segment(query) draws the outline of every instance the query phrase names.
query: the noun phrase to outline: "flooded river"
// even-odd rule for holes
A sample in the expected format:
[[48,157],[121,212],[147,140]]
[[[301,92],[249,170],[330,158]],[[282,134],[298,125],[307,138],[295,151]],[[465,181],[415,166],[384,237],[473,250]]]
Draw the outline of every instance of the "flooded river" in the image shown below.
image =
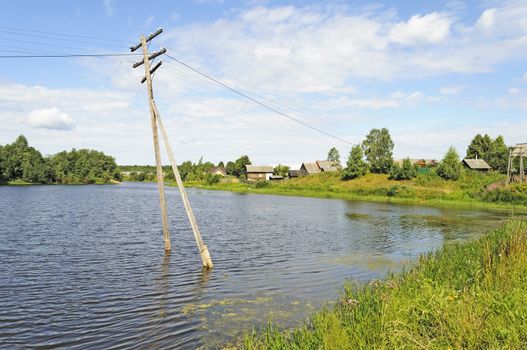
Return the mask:
[[422,253],[439,247],[446,241],[469,239],[483,234],[508,218],[509,213],[471,210],[457,210],[325,199],[243,194],[189,189],[189,197],[215,266],[211,272],[202,271],[200,258],[176,188],[167,188],[172,255],[164,256],[157,188],[155,184],[124,184],[119,185],[0,187],[0,349],[175,349],[218,348],[239,336],[242,331],[263,325],[270,319],[285,327],[297,325],[322,304],[336,300],[340,287],[345,279],[364,280],[381,277],[389,270],[396,270]]

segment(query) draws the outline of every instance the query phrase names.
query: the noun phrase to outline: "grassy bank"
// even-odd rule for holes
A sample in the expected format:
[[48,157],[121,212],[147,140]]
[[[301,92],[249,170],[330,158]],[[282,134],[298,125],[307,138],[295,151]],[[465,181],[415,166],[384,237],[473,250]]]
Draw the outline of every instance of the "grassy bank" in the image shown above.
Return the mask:
[[187,183],[188,185],[205,189],[224,190],[245,193],[253,193],[287,195],[374,201],[414,204],[449,206],[491,208],[506,208],[517,207],[524,210],[527,206],[527,187],[518,186],[507,189],[488,191],[486,186],[505,180],[503,175],[494,173],[484,174],[472,172],[464,172],[459,181],[447,181],[434,174],[419,174],[417,178],[405,181],[390,180],[387,175],[379,174],[370,174],[357,179],[346,181],[341,180],[338,173],[324,173],[288,180],[277,182],[248,183],[225,180],[215,184],[209,184],[202,182]]
[[513,221],[503,227],[475,241],[447,244],[439,251],[421,256],[414,266],[401,273],[392,275],[382,281],[374,281],[365,285],[346,284],[336,305],[315,313],[304,326],[291,330],[281,330],[271,325],[264,329],[246,334],[241,347],[245,349],[459,349],[527,349],[527,245],[527,222]]

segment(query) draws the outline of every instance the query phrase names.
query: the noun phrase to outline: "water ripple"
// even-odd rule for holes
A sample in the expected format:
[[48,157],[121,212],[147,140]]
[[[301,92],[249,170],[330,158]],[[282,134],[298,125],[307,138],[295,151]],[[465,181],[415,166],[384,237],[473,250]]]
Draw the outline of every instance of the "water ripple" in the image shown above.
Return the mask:
[[242,330],[259,325],[270,317],[288,327],[301,321],[324,300],[335,300],[343,279],[366,280],[381,276],[419,254],[439,246],[445,241],[475,237],[506,219],[507,213],[465,211],[305,198],[247,195],[189,189],[190,200],[215,264],[213,272],[201,271],[200,258],[176,188],[166,188],[173,250],[170,256],[164,255],[156,184],[124,184],[115,186],[56,186],[0,187],[0,323],[0,349],[174,349],[217,348],[238,336]]

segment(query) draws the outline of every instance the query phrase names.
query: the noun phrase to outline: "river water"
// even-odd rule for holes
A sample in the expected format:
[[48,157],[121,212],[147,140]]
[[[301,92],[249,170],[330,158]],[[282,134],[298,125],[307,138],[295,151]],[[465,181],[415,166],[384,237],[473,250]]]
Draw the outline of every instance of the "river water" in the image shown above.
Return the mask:
[[389,271],[398,269],[421,253],[435,249],[447,241],[474,238],[497,226],[510,216],[507,212],[443,209],[413,206],[324,199],[242,194],[194,189],[188,190],[191,203],[215,266],[211,272],[203,271],[195,242],[176,188],[167,188],[172,249],[170,257],[164,255],[157,188],[155,184],[126,183],[115,185],[0,187],[0,349],[177,349],[218,348],[234,340],[245,330],[264,325],[270,319],[285,327],[297,325],[325,302],[335,301],[345,279],[363,281],[384,276]]

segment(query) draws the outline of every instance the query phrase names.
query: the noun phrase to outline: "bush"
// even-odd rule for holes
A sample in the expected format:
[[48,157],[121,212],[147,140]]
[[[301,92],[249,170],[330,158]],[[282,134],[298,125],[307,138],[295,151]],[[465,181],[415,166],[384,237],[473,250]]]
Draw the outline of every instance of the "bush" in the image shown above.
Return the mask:
[[385,194],[389,197],[410,198],[416,197],[415,196],[415,191],[411,188],[404,185],[395,185],[388,189],[387,193]]
[[269,182],[265,180],[260,180],[262,181],[257,181],[255,185],[255,188],[264,188],[269,186]]
[[519,205],[527,205],[527,184],[522,184],[520,185],[513,185],[496,189],[495,190],[483,193],[482,198],[484,201],[491,202],[500,202]]
[[220,181],[221,177],[222,176],[215,174],[217,175],[207,174],[206,178],[206,182],[208,185],[212,185],[218,183]]
[[394,165],[390,171],[389,179],[398,180],[409,180],[417,176],[418,169],[418,165],[413,165],[410,159],[408,158],[403,160],[402,167],[398,164],[394,164]]

